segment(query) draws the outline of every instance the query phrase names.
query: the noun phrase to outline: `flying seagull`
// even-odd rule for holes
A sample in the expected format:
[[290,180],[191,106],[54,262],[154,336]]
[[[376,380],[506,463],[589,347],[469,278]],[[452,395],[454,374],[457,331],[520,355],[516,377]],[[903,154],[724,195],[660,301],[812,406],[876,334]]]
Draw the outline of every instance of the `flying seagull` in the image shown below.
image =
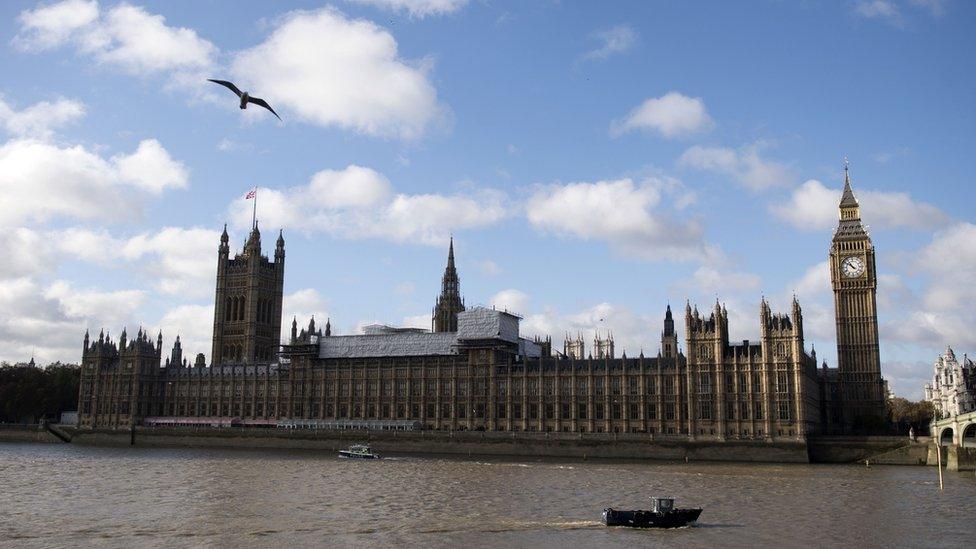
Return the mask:
[[224,86],[234,92],[240,99],[240,109],[246,109],[249,102],[258,105],[267,109],[274,114],[277,118],[281,119],[270,105],[264,100],[260,98],[250,96],[247,92],[243,92],[236,87],[232,82],[222,80],[208,79],[208,81]]

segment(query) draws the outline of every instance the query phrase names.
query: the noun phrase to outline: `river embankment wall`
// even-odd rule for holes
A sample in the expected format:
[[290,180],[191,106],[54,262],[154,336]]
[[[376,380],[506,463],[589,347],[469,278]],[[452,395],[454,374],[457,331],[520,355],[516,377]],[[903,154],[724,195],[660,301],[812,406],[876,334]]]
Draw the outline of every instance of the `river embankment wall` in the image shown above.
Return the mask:
[[[806,441],[689,440],[632,434],[509,433],[483,432],[326,430],[186,427],[138,427],[120,430],[86,430],[60,426],[74,444],[104,446],[267,448],[319,450],[332,453],[355,443],[367,442],[379,453],[417,453],[543,457],[635,459],[795,463],[845,463],[862,462],[867,459],[876,464],[907,465],[925,465],[929,445],[923,442],[911,443],[904,437],[811,437]],[[0,442],[62,442],[56,436],[39,426],[0,426]]]
[[655,439],[627,434],[509,433],[421,431],[336,431],[289,429],[195,428],[190,427],[162,428],[137,427],[132,430],[72,430],[72,444],[159,447],[213,447],[302,449],[335,452],[352,444],[366,442],[378,453],[417,453],[543,457],[638,459],[799,463],[809,462],[806,444],[802,442],[722,441],[691,441],[684,439]]
[[4,424],[0,426],[0,443],[5,442],[29,442],[52,443],[62,443],[63,441],[40,425]]

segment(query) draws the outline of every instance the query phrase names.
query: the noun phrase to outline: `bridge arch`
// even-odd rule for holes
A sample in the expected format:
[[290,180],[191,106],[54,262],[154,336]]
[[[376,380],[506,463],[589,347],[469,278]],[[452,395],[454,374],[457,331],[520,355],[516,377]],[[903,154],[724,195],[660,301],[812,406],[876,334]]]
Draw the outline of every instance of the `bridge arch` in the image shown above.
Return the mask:
[[952,427],[945,427],[941,432],[939,438],[939,444],[945,446],[952,445],[954,442],[954,432]]
[[963,447],[972,447],[976,448],[976,423],[971,423],[962,429],[962,437],[961,441]]

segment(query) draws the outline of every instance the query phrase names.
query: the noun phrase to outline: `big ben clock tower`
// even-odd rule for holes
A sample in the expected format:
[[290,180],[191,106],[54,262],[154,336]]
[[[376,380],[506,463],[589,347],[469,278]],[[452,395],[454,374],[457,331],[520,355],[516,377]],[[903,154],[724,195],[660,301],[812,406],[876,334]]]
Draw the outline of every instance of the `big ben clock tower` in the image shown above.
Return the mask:
[[885,396],[884,382],[881,376],[876,298],[877,278],[875,263],[875,251],[869,235],[861,222],[858,202],[851,188],[848,168],[845,164],[845,184],[839,208],[840,220],[833,237],[829,258],[830,273],[835,303],[836,331],[842,425],[846,432],[877,429],[883,425],[885,413]]

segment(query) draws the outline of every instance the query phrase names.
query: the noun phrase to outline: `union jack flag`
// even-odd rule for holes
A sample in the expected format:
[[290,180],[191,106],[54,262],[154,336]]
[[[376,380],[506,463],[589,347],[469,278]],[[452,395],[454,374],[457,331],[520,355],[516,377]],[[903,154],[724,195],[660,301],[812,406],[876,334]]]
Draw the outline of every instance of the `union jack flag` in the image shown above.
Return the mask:
[[256,189],[252,189],[245,195],[245,199],[252,199],[256,198]]

